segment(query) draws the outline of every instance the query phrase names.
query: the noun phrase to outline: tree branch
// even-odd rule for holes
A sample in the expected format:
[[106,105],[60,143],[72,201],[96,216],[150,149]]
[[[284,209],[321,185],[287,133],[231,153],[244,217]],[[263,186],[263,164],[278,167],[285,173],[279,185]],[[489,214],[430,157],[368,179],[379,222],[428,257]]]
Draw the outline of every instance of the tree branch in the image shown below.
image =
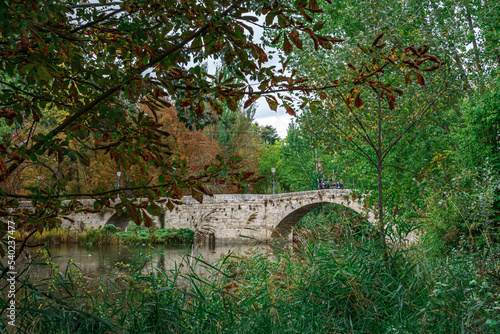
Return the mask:
[[[64,130],[70,125],[74,123],[77,119],[91,111],[98,105],[133,81],[133,74],[122,81],[122,83],[106,91],[96,98],[90,103],[68,117],[58,126],[51,131],[49,133],[46,137],[52,138]],[[212,23],[209,22],[184,39],[183,41],[174,46],[173,46],[158,56],[154,58],[148,63],[136,70],[138,74],[141,74],[173,53],[181,49],[187,44],[208,30]],[[244,2],[244,0],[238,0],[221,13],[221,17],[225,16],[234,9]],[[43,141],[40,141],[30,149],[28,153],[39,150],[43,145]],[[12,164],[8,169],[10,175],[20,164]],[[24,158],[19,162],[21,163],[25,160]]]
[[[416,175],[421,176],[421,174],[404,168],[396,165],[387,164],[382,166],[382,169],[386,167],[391,167],[403,170],[404,171],[411,173]],[[422,176],[429,179],[440,183],[444,185],[449,185],[449,184],[440,180],[427,176]]]
[[382,151],[382,160],[384,159],[395,144],[416,124],[434,104],[441,95],[445,90],[443,88],[431,103],[416,117],[414,121],[411,122],[399,136],[395,139],[393,141],[387,148]]
[[111,6],[120,5],[124,3],[125,2],[119,1],[115,1],[117,2],[111,2],[103,4],[99,3],[91,3],[83,4],[71,5],[67,7],[69,8],[81,8],[98,7]]

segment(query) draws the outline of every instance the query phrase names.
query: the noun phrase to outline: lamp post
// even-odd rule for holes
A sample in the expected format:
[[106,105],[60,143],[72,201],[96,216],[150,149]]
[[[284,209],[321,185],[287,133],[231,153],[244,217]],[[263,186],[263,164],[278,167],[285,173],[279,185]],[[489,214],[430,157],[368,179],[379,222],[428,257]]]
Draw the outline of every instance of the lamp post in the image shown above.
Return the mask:
[[[117,172],[116,172],[118,180],[118,190],[120,189],[120,180],[121,172],[119,171]],[[120,195],[118,191],[117,202],[119,199],[120,201]]]
[[40,189],[41,185],[41,181],[42,177],[40,174],[39,176],[37,176],[38,182],[38,186]]
[[275,194],[275,176],[276,168],[271,168],[271,170],[273,177],[273,182],[272,180],[273,188],[273,194]]

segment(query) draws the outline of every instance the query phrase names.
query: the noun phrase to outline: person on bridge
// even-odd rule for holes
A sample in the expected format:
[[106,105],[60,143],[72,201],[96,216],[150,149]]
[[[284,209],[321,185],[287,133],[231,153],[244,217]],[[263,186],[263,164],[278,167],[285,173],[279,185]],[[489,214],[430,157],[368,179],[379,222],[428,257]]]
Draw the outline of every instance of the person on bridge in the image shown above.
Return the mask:
[[342,189],[344,189],[344,185],[342,180],[340,180],[339,184],[339,188]]
[[328,180],[326,180],[325,183],[325,189],[330,189],[330,184]]

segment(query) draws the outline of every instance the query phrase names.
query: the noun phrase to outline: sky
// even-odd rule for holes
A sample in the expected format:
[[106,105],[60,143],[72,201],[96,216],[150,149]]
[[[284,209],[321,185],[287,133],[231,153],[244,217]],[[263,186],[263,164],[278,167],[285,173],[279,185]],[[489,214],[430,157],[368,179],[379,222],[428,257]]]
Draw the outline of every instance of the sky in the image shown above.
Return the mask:
[[288,126],[291,121],[294,117],[290,116],[283,108],[279,108],[277,112],[272,111],[268,106],[264,99],[256,102],[258,105],[256,104],[255,122],[261,126],[266,125],[270,125],[276,128],[278,134],[282,139],[286,138]]

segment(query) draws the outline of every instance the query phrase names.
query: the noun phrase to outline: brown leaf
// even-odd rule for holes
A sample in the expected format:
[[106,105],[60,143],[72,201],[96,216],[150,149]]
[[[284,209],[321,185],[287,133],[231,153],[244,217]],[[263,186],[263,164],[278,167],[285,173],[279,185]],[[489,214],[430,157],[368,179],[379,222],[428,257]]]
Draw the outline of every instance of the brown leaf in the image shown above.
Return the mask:
[[192,197],[200,203],[203,203],[203,196],[204,196],[202,192],[198,190],[193,188],[192,190],[191,188],[192,196]]
[[143,212],[142,216],[143,218],[145,227],[146,227],[150,228],[149,227],[153,226],[153,221],[151,217],[144,212]]
[[[8,222],[5,220],[1,220],[0,223],[2,227],[0,229],[0,240],[5,236],[8,230]],[[4,247],[0,247],[1,250]],[[9,213],[6,211],[5,211],[5,212]]]
[[313,28],[313,31],[317,31],[322,29],[324,27],[325,23],[326,22],[322,21],[317,23],[316,23]]
[[309,7],[307,8],[305,8],[311,12],[316,13],[322,12],[318,5],[317,0],[310,0],[309,3]]
[[286,103],[284,103],[285,108],[288,114],[292,116],[296,116],[296,114],[294,110]]
[[442,64],[440,63],[436,65],[429,68],[423,69],[420,70],[422,71],[433,71],[439,68],[439,66],[440,68]]
[[356,92],[356,91],[353,87],[353,90],[352,88],[349,95],[346,99],[347,104],[351,104],[352,103],[354,99],[354,95]]
[[0,117],[3,118],[12,119],[17,116],[17,113],[14,111],[5,107],[1,109],[0,110]]
[[19,153],[15,152],[12,152],[10,155],[11,159],[15,160],[16,161],[20,162],[22,159]]
[[418,52],[422,55],[423,55],[429,50],[430,46],[427,44],[425,44],[421,46],[418,50]]
[[322,89],[319,93],[320,98],[323,100],[327,99],[327,95]]
[[173,202],[169,200],[168,202],[167,200],[166,207],[167,207],[169,211],[173,211],[173,210],[175,207],[173,203],[171,203]]
[[190,98],[183,98],[185,99],[181,99],[179,103],[179,106],[184,107],[188,107],[190,106],[192,102]]
[[358,72],[354,65],[351,63],[347,63],[347,66],[352,69],[356,72]]
[[425,85],[425,81],[423,77],[420,73],[416,72],[415,73],[416,77],[417,75],[417,80],[418,84],[421,84],[419,85],[423,86]]
[[356,97],[354,102],[356,107],[359,108],[363,105],[363,102],[360,97],[360,93],[359,91]]
[[283,33],[279,33],[277,37],[272,40],[271,44],[274,45],[279,43],[280,38],[282,34]]
[[295,29],[294,28],[293,32],[289,33],[288,35],[292,41],[295,45],[297,47],[302,50],[303,48],[302,40],[300,40],[298,31]]
[[259,95],[254,95],[250,97],[249,97],[247,101],[245,102],[244,106],[245,110],[247,108],[261,96]]
[[57,156],[58,154],[57,160],[59,163],[63,162],[64,158],[64,156],[62,152],[62,149],[58,149],[57,152]]
[[286,35],[284,35],[283,49],[287,55],[291,53],[293,49],[293,47]]
[[196,105],[195,110],[196,115],[199,117],[202,115],[205,109],[203,100],[200,97],[200,99]]
[[411,82],[411,78],[410,77],[412,72],[408,72],[405,76],[405,83],[408,84]]
[[389,109],[392,110],[395,108],[395,100],[396,98],[394,94],[389,92],[387,94],[386,92],[386,97],[389,104]]
[[217,114],[222,115],[223,111],[223,109],[221,105],[219,103],[212,100],[209,100],[209,102],[212,108]]
[[238,107],[237,102],[232,98],[228,96],[226,99],[229,104],[229,109],[232,111],[236,111]]
[[385,33],[381,33],[380,35],[376,37],[376,38],[372,44],[372,47],[376,46],[381,39],[383,38],[384,34]]
[[266,96],[266,100],[269,106],[273,111],[277,111],[278,103],[275,97],[273,96]]

